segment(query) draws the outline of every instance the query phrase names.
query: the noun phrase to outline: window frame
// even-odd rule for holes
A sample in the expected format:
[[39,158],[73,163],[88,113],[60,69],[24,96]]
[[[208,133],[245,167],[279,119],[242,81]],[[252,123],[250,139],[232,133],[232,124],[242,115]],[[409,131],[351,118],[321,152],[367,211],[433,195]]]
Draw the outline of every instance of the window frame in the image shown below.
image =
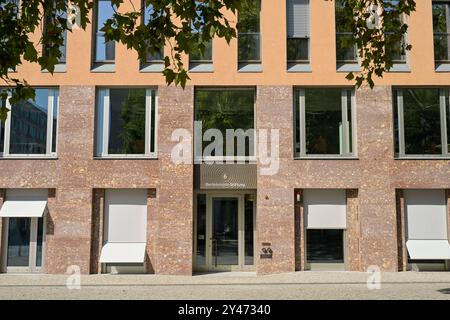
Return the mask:
[[[95,143],[94,158],[99,159],[119,159],[124,158],[137,159],[141,158],[150,159],[156,159],[158,152],[158,124],[159,120],[158,113],[158,93],[156,88],[148,87],[142,88],[146,90],[145,105],[146,110],[145,121],[145,154],[108,154],[109,144],[109,129],[110,125],[109,121],[110,107],[110,98],[109,91],[111,87],[101,87],[97,89],[96,109],[95,138]],[[154,113],[154,132],[151,131],[152,116],[152,105],[155,108]],[[138,89],[143,87],[120,87],[120,89]],[[151,145],[152,137],[154,140],[154,152],[151,151]],[[102,129],[99,133],[99,126],[101,120]],[[152,99],[152,94],[154,91],[154,102]],[[101,142],[101,153],[99,153],[99,148]]]
[[[47,123],[46,142],[46,154],[12,154],[9,152],[10,148],[11,139],[11,113],[14,108],[14,106],[10,104],[9,100],[11,95],[9,92],[6,102],[6,107],[10,110],[7,118],[4,124],[4,137],[3,150],[0,150],[0,158],[6,159],[23,158],[56,158],[57,154],[58,146],[58,126],[60,109],[59,106],[59,88],[51,88],[37,87],[33,89],[47,89],[49,92],[48,97]],[[55,152],[52,151],[53,139],[53,115],[55,106],[57,110],[56,120],[57,127],[55,137]]]
[[[110,0],[96,0],[94,4],[93,17],[94,17],[92,26],[93,26],[92,30],[93,34],[92,57],[93,57],[92,61],[93,65],[94,68],[99,65],[114,65],[115,63],[115,59],[109,60],[108,59],[102,60],[98,60],[97,57],[97,49],[98,45],[97,36],[99,32],[97,30],[99,26],[98,24],[98,20],[99,16],[98,17],[99,9],[99,1],[109,1],[112,7],[113,5]],[[116,54],[116,44],[114,40],[114,57]],[[105,45],[106,47],[106,43],[105,41]]]
[[[394,155],[395,159],[446,159],[450,158],[449,139],[447,132],[447,127],[449,124],[447,122],[448,113],[450,113],[450,103],[448,98],[450,90],[447,88],[422,88],[424,89],[439,89],[440,113],[441,138],[442,152],[441,154],[405,154],[405,144],[404,112],[403,93],[403,89],[408,89],[406,86],[402,88],[394,88],[398,100],[393,105],[398,109],[393,111],[394,124],[397,124],[398,128],[398,132],[394,132]],[[398,142],[398,151],[397,153],[396,146]],[[417,87],[409,89],[422,89]],[[393,96],[395,100],[395,95],[393,95]],[[448,112],[446,108],[449,108]]]
[[[244,90],[242,91],[250,90],[254,90],[253,115],[253,128],[255,135],[253,143],[254,152],[254,156],[229,156],[225,155],[221,156],[211,156],[203,157],[204,150],[203,145],[200,146],[201,152],[200,156],[197,153],[198,146],[196,144],[197,140],[195,136],[196,133],[194,129],[194,164],[211,163],[235,163],[239,164],[243,163],[247,163],[251,164],[256,163],[257,159],[256,157],[257,151],[257,134],[256,130],[257,126],[257,89],[254,87],[196,87],[196,91],[235,91]],[[194,122],[199,120],[195,118],[195,91],[194,94]],[[201,142],[203,143],[203,132],[201,132],[202,136]],[[224,144],[225,146],[225,139]]]
[[[442,5],[447,6],[446,13],[447,32],[446,33],[436,32],[433,27],[433,51],[435,48],[435,43],[436,45],[435,38],[437,36],[446,36],[447,38],[447,59],[441,60],[436,60],[434,55],[434,60],[436,64],[441,65],[439,64],[443,64],[447,65],[450,64],[450,1],[446,0],[445,1],[441,0],[435,0],[433,1],[432,2],[432,6],[436,4],[437,5]],[[434,25],[434,20],[433,23]]]
[[[341,109],[343,128],[343,142],[342,149],[345,151],[341,154],[306,154],[306,131],[305,122],[306,118],[305,111],[305,90],[311,89],[315,87],[303,87],[301,88],[294,88],[294,115],[293,119],[294,123],[294,159],[352,159],[357,158],[357,134],[356,101],[354,88],[341,88]],[[351,122],[351,126],[348,128],[348,107],[350,106]],[[297,130],[300,130],[299,141],[297,141]],[[348,99],[348,93],[350,90],[350,105]],[[298,114],[299,120],[297,124],[296,117],[297,112]],[[351,129],[351,136],[348,135],[349,129]],[[297,144],[299,147],[299,152],[296,150],[298,149]],[[352,150],[350,153],[350,145]]]
[[[9,244],[9,217],[1,218],[4,226],[3,228],[2,243],[6,249],[2,250],[1,260],[0,258],[1,271],[7,273],[42,273],[45,269],[46,245],[47,216],[49,211],[46,209],[42,217],[22,217],[25,219],[30,219],[30,233],[28,266],[8,266],[8,254],[7,252]],[[43,226],[42,231],[42,242],[41,265],[37,266],[38,254],[37,250],[38,226],[38,219],[42,219]]]

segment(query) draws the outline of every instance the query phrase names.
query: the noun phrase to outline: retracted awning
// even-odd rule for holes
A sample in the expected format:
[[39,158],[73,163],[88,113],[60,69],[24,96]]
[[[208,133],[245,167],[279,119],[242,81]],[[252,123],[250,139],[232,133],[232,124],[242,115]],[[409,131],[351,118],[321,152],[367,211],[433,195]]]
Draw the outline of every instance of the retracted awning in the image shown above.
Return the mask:
[[406,243],[409,255],[412,260],[445,260],[450,259],[450,244],[448,240],[408,240]]
[[117,243],[111,242],[105,244],[102,249],[100,260],[101,263],[143,263],[145,259],[145,255],[146,243]]
[[42,217],[45,211],[47,205],[47,201],[43,200],[8,200],[7,199],[0,210],[0,217]]

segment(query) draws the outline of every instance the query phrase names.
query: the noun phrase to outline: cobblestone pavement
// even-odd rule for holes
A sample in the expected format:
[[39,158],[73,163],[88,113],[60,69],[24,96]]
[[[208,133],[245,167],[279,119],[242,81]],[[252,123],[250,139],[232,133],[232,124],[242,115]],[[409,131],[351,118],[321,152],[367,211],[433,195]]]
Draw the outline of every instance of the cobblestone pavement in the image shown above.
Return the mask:
[[225,273],[196,275],[192,277],[178,276],[132,275],[96,275],[80,276],[80,289],[76,288],[78,282],[76,278],[63,275],[20,275],[0,274],[0,299],[158,299],[283,299],[442,299],[450,299],[450,272],[420,273],[415,272],[395,273],[381,273],[381,288],[369,290],[367,283],[370,274],[362,273],[340,272],[303,272],[264,276],[257,276],[251,273]]

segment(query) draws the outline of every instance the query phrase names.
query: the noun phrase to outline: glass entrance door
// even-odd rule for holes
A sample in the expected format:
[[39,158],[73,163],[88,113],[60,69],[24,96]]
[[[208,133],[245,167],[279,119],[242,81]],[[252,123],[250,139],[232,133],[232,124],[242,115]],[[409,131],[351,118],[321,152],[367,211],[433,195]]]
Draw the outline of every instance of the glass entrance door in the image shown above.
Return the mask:
[[39,272],[42,266],[43,243],[44,229],[44,218],[29,218],[25,217],[15,218],[11,217],[4,220],[7,226],[5,235],[6,245],[5,259],[4,263],[7,272]]
[[230,192],[216,193],[199,193],[196,197],[196,217],[195,232],[196,234],[194,244],[196,256],[195,259],[195,270],[200,271],[242,271],[246,270],[250,271],[254,270],[254,258],[253,260],[255,229],[255,195],[249,192],[234,193]]
[[212,244],[212,262],[214,267],[227,266],[234,266],[239,265],[239,197],[218,198],[214,197],[212,199],[212,236],[211,240]]

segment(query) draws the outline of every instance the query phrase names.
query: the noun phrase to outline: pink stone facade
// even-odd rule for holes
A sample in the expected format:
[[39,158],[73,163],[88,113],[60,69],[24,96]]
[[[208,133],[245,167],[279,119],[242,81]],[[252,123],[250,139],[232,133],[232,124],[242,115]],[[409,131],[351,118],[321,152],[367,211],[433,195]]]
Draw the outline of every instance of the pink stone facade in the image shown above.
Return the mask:
[[[194,86],[188,86],[184,89],[171,86],[158,86],[157,91],[159,116],[157,147],[157,159],[95,159],[94,154],[95,111],[96,91],[95,86],[60,86],[57,150],[57,159],[0,159],[2,174],[0,178],[0,203],[3,202],[5,190],[11,188],[44,188],[49,190],[44,267],[44,272],[50,274],[64,274],[69,266],[78,265],[84,274],[101,272],[99,258],[103,240],[104,190],[111,188],[146,188],[148,196],[146,272],[156,274],[193,275],[194,209],[194,164],[174,164],[171,159],[171,153],[176,141],[172,141],[173,129],[181,128],[192,134],[194,119]],[[280,133],[280,168],[277,174],[270,176],[258,173],[257,184],[255,265],[258,275],[305,270],[304,210],[301,202],[295,203],[295,194],[309,188],[346,189],[348,229],[348,271],[365,271],[370,265],[378,265],[382,271],[405,271],[404,214],[404,203],[401,190],[410,188],[425,189],[450,189],[450,160],[396,160],[394,154],[392,86],[377,86],[372,90],[365,88],[356,90],[356,107],[357,157],[353,159],[295,159],[293,149],[294,122],[293,117],[294,86],[257,86],[255,119],[257,129],[278,129]],[[259,259],[262,243],[269,243],[273,252],[273,259]]]

